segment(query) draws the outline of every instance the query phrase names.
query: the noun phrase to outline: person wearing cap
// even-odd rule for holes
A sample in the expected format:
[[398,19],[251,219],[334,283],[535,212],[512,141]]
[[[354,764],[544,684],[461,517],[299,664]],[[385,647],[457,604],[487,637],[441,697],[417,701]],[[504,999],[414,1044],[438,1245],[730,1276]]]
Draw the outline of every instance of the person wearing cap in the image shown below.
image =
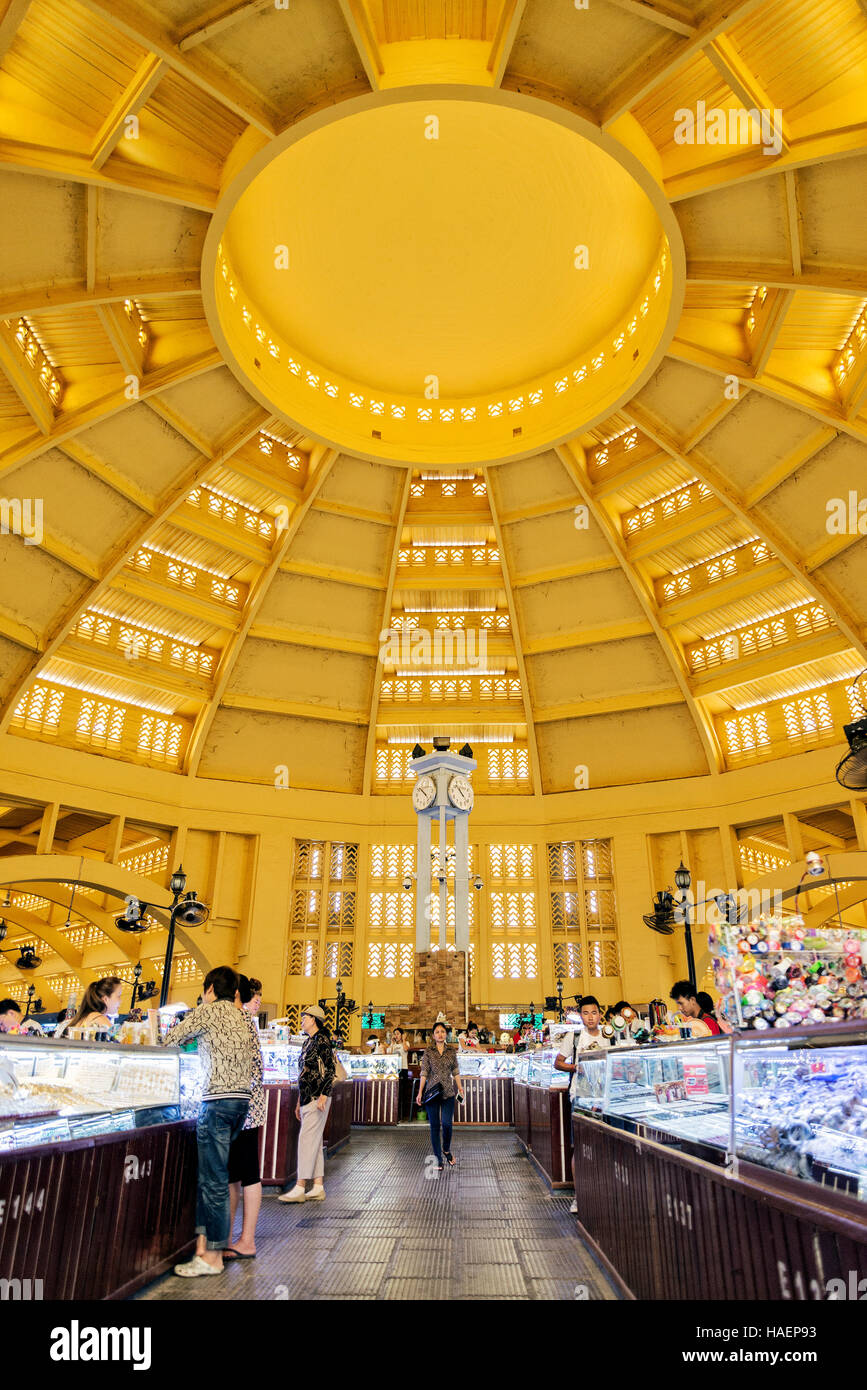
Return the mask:
[[[426,1109],[431,1135],[431,1140],[439,1171],[443,1170],[445,1158],[451,1168],[456,1165],[451,1152],[452,1127],[456,1092],[462,1101],[464,1096],[462,1079],[460,1075],[457,1049],[447,1043],[449,1025],[441,1013],[432,1029],[433,1043],[425,1049],[421,1061],[417,1104]],[[437,1092],[432,1098],[424,1101],[425,1091]]]
[[[334,1052],[325,1014],[319,1005],[305,1007],[301,1015],[300,1026],[306,1037],[301,1053],[299,1076],[299,1097],[295,1113],[301,1124],[298,1147],[297,1181],[293,1189],[277,1198],[282,1203],[299,1203],[308,1200],[320,1201],[325,1199],[323,1137],[331,1102],[331,1093],[335,1078]],[[309,1180],[314,1184],[308,1193],[306,1186]]]

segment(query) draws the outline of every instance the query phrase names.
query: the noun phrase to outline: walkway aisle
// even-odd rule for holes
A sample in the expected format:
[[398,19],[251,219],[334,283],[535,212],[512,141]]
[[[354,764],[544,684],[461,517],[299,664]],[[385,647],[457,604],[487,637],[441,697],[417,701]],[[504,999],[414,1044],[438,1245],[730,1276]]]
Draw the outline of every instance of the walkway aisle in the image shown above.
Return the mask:
[[552,1197],[511,1132],[458,1132],[454,1145],[458,1167],[426,1180],[424,1163],[429,1147],[427,1129],[417,1125],[395,1129],[353,1130],[349,1144],[326,1167],[327,1202],[286,1207],[267,1194],[259,1223],[257,1260],[230,1264],[220,1279],[184,1280],[168,1275],[137,1295],[144,1299],[426,1299],[614,1299],[618,1295],[576,1233],[575,1220],[567,1213],[572,1193]]

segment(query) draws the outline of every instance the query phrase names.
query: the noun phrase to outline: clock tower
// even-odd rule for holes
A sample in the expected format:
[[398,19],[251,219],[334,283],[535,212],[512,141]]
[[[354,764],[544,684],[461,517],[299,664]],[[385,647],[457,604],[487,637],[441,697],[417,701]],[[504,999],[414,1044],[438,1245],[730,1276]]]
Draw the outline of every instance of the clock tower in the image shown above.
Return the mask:
[[431,948],[430,904],[432,900],[431,849],[433,823],[437,824],[439,841],[439,949],[447,946],[448,888],[446,869],[447,833],[449,822],[453,823],[455,863],[454,889],[455,927],[454,950],[469,953],[469,846],[468,823],[474,799],[470,776],[478,764],[471,756],[450,752],[447,737],[434,738],[434,752],[413,759],[409,767],[416,778],[412,796],[418,824],[416,892],[416,952],[428,952]]

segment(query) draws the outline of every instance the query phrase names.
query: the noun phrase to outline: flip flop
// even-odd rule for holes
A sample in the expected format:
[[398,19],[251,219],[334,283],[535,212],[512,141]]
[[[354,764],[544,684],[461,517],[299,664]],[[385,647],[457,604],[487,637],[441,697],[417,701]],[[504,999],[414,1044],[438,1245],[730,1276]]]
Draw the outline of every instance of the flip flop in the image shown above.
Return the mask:
[[224,1250],[223,1255],[224,1261],[231,1262],[237,1260],[251,1260],[256,1258],[256,1254],[248,1254],[236,1251],[233,1247],[229,1247]]

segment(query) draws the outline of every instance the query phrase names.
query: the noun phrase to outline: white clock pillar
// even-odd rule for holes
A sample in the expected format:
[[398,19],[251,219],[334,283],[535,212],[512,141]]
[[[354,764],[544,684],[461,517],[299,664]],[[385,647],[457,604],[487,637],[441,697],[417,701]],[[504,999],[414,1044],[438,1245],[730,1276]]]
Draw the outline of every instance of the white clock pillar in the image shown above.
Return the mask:
[[413,804],[418,820],[418,845],[416,885],[416,952],[428,951],[432,944],[429,905],[432,893],[431,864],[432,822],[436,822],[439,841],[439,860],[441,875],[439,885],[439,948],[447,946],[448,886],[446,872],[447,827],[450,821],[454,823],[455,875],[454,903],[455,911],[455,950],[469,952],[469,846],[468,821],[474,798],[469,776],[477,765],[477,760],[444,750],[436,750],[415,760],[409,765],[416,778],[413,794]]

